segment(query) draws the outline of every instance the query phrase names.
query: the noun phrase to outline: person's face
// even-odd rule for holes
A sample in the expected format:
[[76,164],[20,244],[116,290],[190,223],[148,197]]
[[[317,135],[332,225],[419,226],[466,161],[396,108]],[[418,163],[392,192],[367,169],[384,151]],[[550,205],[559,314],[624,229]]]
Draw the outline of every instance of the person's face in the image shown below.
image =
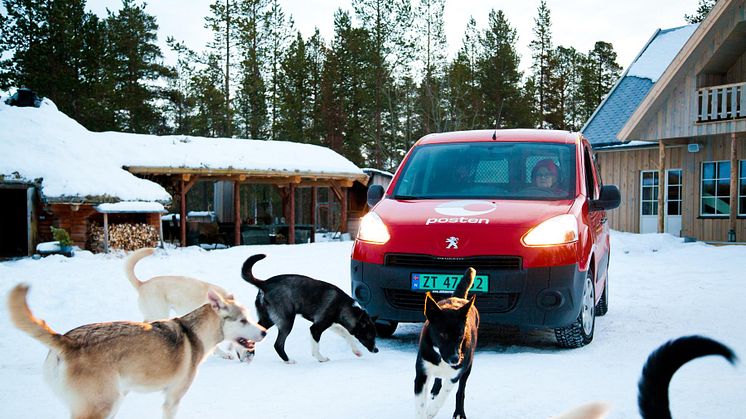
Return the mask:
[[556,180],[556,176],[550,171],[544,168],[537,169],[535,181],[536,186],[543,188],[549,188],[553,187]]

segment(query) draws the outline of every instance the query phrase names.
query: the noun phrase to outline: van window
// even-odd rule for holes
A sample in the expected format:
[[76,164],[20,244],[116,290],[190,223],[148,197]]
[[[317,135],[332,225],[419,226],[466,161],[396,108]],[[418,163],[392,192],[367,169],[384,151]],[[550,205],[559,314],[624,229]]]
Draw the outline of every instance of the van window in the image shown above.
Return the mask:
[[472,142],[464,143],[430,144],[415,148],[403,168],[393,192],[393,199],[550,199],[569,199],[575,196],[575,144],[503,142]]

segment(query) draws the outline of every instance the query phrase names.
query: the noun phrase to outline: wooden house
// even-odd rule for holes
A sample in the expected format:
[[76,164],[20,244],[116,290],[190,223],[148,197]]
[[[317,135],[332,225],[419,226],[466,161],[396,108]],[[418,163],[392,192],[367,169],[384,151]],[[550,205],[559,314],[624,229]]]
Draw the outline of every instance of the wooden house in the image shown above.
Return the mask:
[[746,240],[746,112],[746,0],[720,0],[699,26],[687,26],[658,32],[654,35],[582,129],[597,150],[597,161],[604,183],[619,185],[622,196],[622,207],[608,214],[611,228],[622,231],[645,233],[664,232],[711,242],[729,242]]

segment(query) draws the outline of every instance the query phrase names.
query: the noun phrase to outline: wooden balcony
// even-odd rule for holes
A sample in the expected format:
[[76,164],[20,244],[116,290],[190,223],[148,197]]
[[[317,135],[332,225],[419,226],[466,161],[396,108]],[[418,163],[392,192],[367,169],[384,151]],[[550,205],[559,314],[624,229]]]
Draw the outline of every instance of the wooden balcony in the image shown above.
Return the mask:
[[730,120],[740,118],[746,118],[746,82],[740,83],[714,86],[698,89],[698,112],[697,122],[708,122]]

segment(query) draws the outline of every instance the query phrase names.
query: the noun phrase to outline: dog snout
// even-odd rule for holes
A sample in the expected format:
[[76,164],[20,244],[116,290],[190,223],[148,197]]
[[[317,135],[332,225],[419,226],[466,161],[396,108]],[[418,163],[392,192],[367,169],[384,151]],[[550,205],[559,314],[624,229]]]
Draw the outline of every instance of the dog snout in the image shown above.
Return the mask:
[[261,330],[260,334],[262,338],[266,337],[267,333],[267,331],[265,330]]
[[376,347],[373,347],[371,351],[370,352],[374,353],[378,353],[379,351],[380,350]]

